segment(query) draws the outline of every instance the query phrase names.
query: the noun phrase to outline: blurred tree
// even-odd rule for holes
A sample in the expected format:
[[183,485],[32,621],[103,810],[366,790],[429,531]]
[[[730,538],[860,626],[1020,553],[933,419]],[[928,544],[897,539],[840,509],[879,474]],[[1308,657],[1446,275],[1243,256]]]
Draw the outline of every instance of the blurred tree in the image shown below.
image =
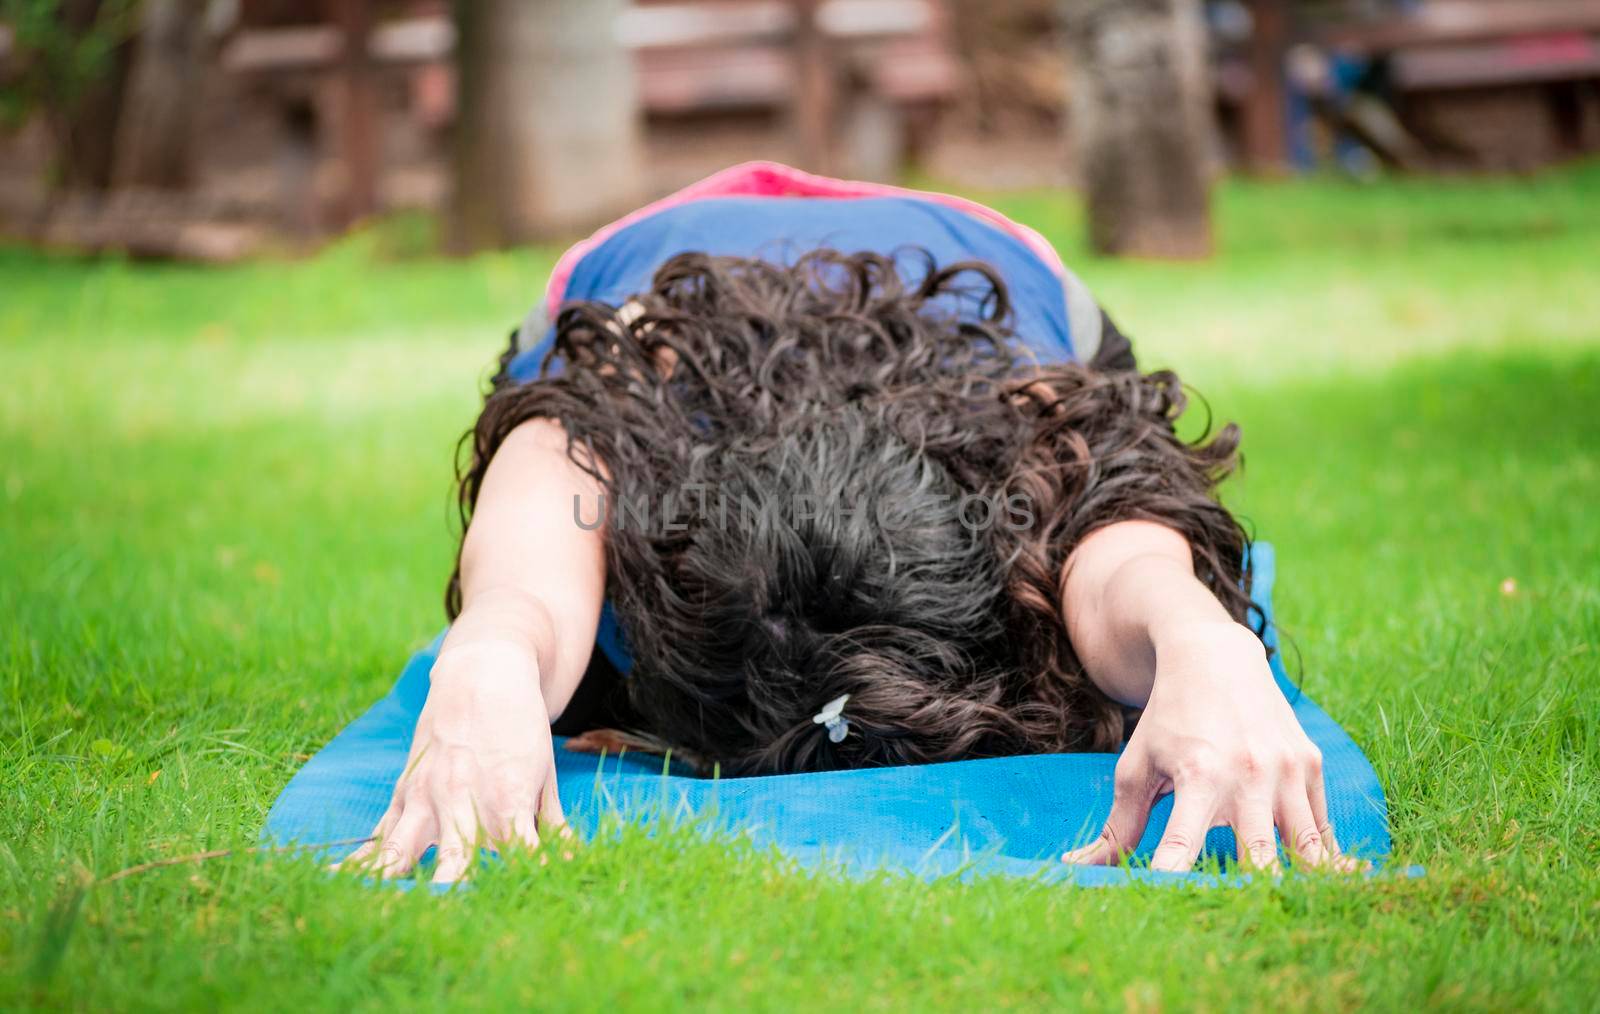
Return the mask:
[[1210,197],[1211,155],[1206,40],[1200,0],[1063,0],[1064,21],[1072,65],[1070,121],[1073,148],[1087,199],[1090,241],[1095,250],[1107,254],[1175,258],[1205,257],[1211,251]]
[[117,186],[180,189],[190,182],[193,120],[203,72],[205,0],[145,0],[115,147],[114,181]]
[[0,112],[10,124],[19,123],[35,112],[42,115],[55,143],[57,183],[72,189],[103,190],[111,186],[114,148],[131,48],[129,42],[137,26],[138,0],[0,0],[0,19],[12,27],[16,66],[0,95]]
[[623,210],[635,197],[640,178],[637,100],[631,58],[617,39],[616,22],[627,0],[456,0],[459,94],[454,143],[454,186],[450,246],[461,252],[549,237],[585,228]]

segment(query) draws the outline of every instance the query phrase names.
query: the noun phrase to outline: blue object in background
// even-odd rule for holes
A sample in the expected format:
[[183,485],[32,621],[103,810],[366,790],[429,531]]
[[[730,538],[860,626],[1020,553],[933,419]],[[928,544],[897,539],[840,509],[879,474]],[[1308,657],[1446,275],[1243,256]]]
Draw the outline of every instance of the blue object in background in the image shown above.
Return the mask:
[[[556,759],[562,804],[576,831],[590,837],[608,808],[629,819],[648,819],[663,812],[702,815],[708,829],[743,833],[758,846],[772,845],[803,863],[838,862],[850,871],[898,870],[925,876],[1003,874],[1094,884],[1203,879],[1203,875],[1064,866],[1058,855],[1097,836],[1110,810],[1115,753],[1034,755],[904,767],[716,780],[663,774],[661,758],[631,755],[608,759],[565,751],[557,738]],[[264,834],[269,843],[309,845],[360,838],[370,833],[388,805],[394,784],[404,769],[415,724],[428,692],[429,675],[439,641],[413,657],[388,695],[346,728],[296,774],[270,810]],[[1289,682],[1276,652],[1272,670],[1303,728],[1323,753],[1330,817],[1346,852],[1381,864],[1391,850],[1385,803],[1375,772],[1357,744],[1324,712]],[[1268,622],[1268,643],[1277,641],[1270,625],[1274,559],[1270,544],[1252,546],[1253,596]],[[1171,809],[1171,796],[1158,802],[1137,853],[1146,861],[1159,839]],[[1205,853],[1231,859],[1235,852],[1231,830],[1212,829]],[[331,861],[354,849],[346,845],[322,850]]]

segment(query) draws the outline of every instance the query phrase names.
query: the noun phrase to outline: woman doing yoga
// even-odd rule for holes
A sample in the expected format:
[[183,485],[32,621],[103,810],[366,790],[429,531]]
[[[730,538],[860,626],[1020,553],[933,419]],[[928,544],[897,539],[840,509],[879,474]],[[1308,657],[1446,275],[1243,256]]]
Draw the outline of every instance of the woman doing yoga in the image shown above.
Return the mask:
[[1344,864],[1328,820],[1319,755],[1275,684],[1246,589],[1244,531],[1213,494],[1237,460],[1236,428],[1186,442],[1174,433],[1185,399],[1174,374],[1138,372],[1128,344],[1038,236],[987,209],[951,198],[827,180],[766,164],[735,168],[600,232],[558,265],[547,317],[519,328],[467,445],[459,492],[467,526],[446,600],[453,623],[436,661],[409,762],[372,840],[351,858],[400,876],[437,843],[436,881],[461,878],[479,846],[523,842],[564,829],[552,734],[579,733],[568,748],[643,745],[723,776],[923,763],[1024,753],[1121,749],[1111,816],[1098,840],[1063,859],[1112,864],[1137,846],[1155,800],[1172,791],[1175,805],[1151,864],[1166,871],[1191,868],[1212,825],[1233,827],[1244,863],[1275,865],[1275,833],[1300,862]]

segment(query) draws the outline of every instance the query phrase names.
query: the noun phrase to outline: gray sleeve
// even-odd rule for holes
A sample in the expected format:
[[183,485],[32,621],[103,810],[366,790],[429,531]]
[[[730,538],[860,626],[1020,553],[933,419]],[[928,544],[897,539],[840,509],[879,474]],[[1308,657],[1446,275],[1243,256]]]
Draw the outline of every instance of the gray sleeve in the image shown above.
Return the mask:
[[1098,353],[1103,339],[1102,327],[1103,315],[1098,304],[1083,281],[1067,268],[1062,280],[1065,297],[1068,324],[1075,353],[1079,360],[1086,363],[1093,361]]

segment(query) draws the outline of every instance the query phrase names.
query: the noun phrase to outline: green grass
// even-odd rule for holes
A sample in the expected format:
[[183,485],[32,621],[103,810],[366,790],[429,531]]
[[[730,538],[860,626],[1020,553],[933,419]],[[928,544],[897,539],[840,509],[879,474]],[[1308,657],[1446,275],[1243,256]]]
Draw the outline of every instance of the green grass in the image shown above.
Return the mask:
[[451,543],[450,454],[502,335],[538,294],[550,250],[450,262],[386,259],[383,230],[349,240],[310,261],[213,270],[0,254],[0,1006],[82,1007],[719,1007],[1244,1007],[1344,1009],[1352,1005],[1595,1009],[1600,999],[1600,281],[1600,169],[1589,167],[1526,182],[1232,185],[1219,196],[1220,257],[1202,266],[1119,264],[1083,257],[1075,206],[1054,194],[994,198],[1050,233],[1127,328],[1149,364],[1174,364],[1246,432],[1248,469],[1228,495],[1280,552],[1279,614],[1303,653],[1305,686],[1369,751],[1391,800],[1397,861],[1426,864],[1425,879],[1366,882],[1314,879],[1225,890],[1080,890],[1015,882],[858,882],[804,874],[737,844],[635,834],[544,867],[520,860],[489,871],[471,892],[445,897],[374,890],[293,859],[237,856],[86,886],[91,879],[152,858],[253,844],[270,802],[301,761],[387,688],[407,654],[437,629]]

